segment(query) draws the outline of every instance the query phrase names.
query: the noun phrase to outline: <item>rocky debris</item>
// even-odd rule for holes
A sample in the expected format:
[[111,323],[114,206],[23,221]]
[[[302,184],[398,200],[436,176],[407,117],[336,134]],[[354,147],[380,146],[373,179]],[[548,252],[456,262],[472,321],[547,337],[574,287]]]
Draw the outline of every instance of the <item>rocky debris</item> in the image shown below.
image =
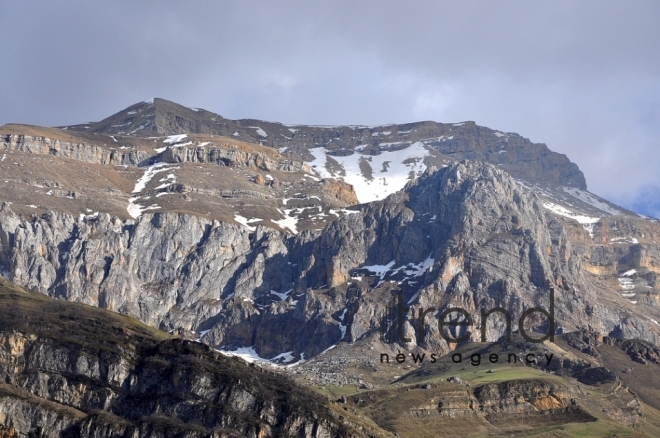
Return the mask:
[[340,180],[330,179],[323,179],[323,193],[330,197],[338,200],[347,205],[355,205],[359,203],[353,186]]
[[459,377],[455,376],[451,376],[446,379],[448,381],[446,382],[453,383],[462,384],[464,383],[462,379]]
[[263,185],[262,186],[267,184],[267,181],[265,177],[264,178],[261,174],[257,174],[259,175],[255,176],[254,182],[259,185]]
[[589,367],[581,370],[575,373],[574,375],[580,382],[588,385],[603,384],[610,384],[616,382],[617,378],[615,374],[611,371],[604,367]]
[[660,349],[649,343],[642,340],[636,339],[620,340],[618,339],[606,338],[605,342],[611,345],[615,345],[622,349],[633,361],[642,364],[652,363],[660,365]]
[[597,358],[601,356],[597,349],[598,345],[603,342],[603,336],[599,333],[586,330],[582,330],[580,331],[572,332],[565,335],[563,337],[570,346],[584,353]]

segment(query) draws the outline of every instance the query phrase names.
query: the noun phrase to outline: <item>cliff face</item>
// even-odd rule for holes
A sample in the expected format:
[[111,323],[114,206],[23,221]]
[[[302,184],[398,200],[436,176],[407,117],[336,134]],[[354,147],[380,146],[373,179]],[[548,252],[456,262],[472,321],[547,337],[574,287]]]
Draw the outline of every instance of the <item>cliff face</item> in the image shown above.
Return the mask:
[[177,339],[121,316],[71,303],[53,301],[37,294],[23,292],[3,282],[0,287],[0,383],[0,431],[7,436],[41,436],[45,437],[78,436],[90,437],[133,436],[257,437],[280,436],[330,437],[339,436],[377,436],[366,430],[360,432],[355,425],[338,418],[318,396],[271,372],[219,354],[203,344]]
[[4,150],[56,156],[88,163],[116,166],[135,166],[152,162],[177,163],[187,162],[196,163],[210,163],[236,167],[247,167],[270,171],[275,170],[286,172],[296,172],[303,169],[304,163],[300,160],[278,160],[268,154],[239,149],[234,145],[226,143],[217,148],[191,147],[182,146],[169,149],[159,154],[144,150],[125,151],[118,151],[104,145],[87,142],[69,142],[41,136],[34,136],[18,134],[9,134],[2,137]]
[[[453,124],[423,122],[375,127],[351,126],[290,126],[253,120],[231,121],[211,113],[159,100],[137,104],[98,123],[58,129],[8,125],[2,128],[0,175],[5,181],[0,212],[0,269],[4,277],[48,295],[119,311],[166,330],[192,330],[212,347],[252,347],[263,357],[310,357],[341,341],[354,342],[402,324],[408,349],[417,346],[445,353],[451,348],[440,336],[436,317],[449,306],[458,305],[473,315],[472,340],[479,340],[480,310],[503,306],[512,317],[514,331],[522,311],[533,306],[549,307],[549,287],[555,288],[555,328],[566,331],[584,327],[617,337],[636,337],[657,343],[660,314],[656,290],[660,261],[658,224],[628,215],[588,193],[580,170],[565,157],[515,134],[496,131],[469,122]],[[409,311],[403,321],[387,316],[398,289]],[[493,316],[486,328],[486,337],[493,341],[506,333],[504,321]],[[548,201],[580,205],[596,218],[584,217]],[[434,308],[420,324],[417,312]],[[542,328],[544,320],[529,318],[530,325]],[[383,199],[359,205],[365,199]]]
[[[292,351],[295,357],[317,354],[340,340],[354,341],[379,331],[395,289],[402,289],[404,301],[412,307],[405,328],[421,346],[447,351],[433,318],[448,306],[458,304],[475,316],[475,327],[479,327],[478,310],[498,306],[506,308],[515,322],[524,309],[537,305],[548,309],[548,287],[555,286],[556,327],[566,331],[585,326],[608,333],[628,322],[646,339],[656,343],[656,333],[647,320],[634,314],[617,318],[616,309],[598,300],[580,248],[572,245],[566,225],[546,213],[535,195],[523,189],[505,173],[489,165],[464,162],[430,173],[384,201],[368,204],[340,218],[321,231],[305,232],[292,236],[258,225],[255,229],[185,214],[165,213],[145,214],[136,221],[122,221],[103,213],[94,218],[52,213],[29,220],[15,215],[6,203],[0,211],[0,263],[7,278],[52,296],[94,305],[132,315],[147,323],[168,330],[180,328],[207,332],[202,340],[214,346],[252,346],[265,358]],[[436,308],[420,331],[415,319],[419,308]],[[488,328],[488,338],[494,340],[505,333],[501,320]]]

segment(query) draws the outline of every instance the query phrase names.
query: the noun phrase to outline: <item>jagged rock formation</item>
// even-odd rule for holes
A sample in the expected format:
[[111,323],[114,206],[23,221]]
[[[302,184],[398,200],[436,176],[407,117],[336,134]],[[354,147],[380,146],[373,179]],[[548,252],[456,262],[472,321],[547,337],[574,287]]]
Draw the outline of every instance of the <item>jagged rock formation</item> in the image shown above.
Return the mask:
[[[646,319],[634,314],[617,319],[618,311],[599,301],[579,249],[572,245],[565,226],[544,211],[538,199],[498,168],[464,161],[430,174],[409,184],[406,190],[333,221],[323,232],[306,232],[293,237],[258,225],[253,232],[241,226],[184,214],[163,213],[145,214],[136,221],[122,221],[105,214],[83,220],[55,212],[28,221],[14,214],[6,203],[0,211],[0,262],[8,278],[53,296],[123,312],[164,329],[210,330],[203,340],[215,346],[253,346],[258,353],[269,358],[288,351],[307,358],[342,340],[355,341],[380,330],[395,288],[401,288],[405,302],[412,308],[406,328],[412,343],[445,352],[449,348],[439,333],[435,318],[446,306],[458,304],[476,317],[473,339],[479,339],[479,309],[503,306],[516,322],[523,310],[536,305],[548,308],[548,288],[555,287],[556,328],[568,331],[584,327],[608,333],[620,330],[629,321],[643,338],[657,343],[657,333]],[[493,317],[486,333],[493,340],[506,333],[503,321]],[[434,308],[421,331],[415,319],[419,308]]]
[[0,286],[0,411],[0,432],[3,436],[82,437],[146,436],[237,437],[302,436],[307,437],[388,436],[367,423],[355,424],[339,416],[317,395],[270,371],[245,364],[242,360],[222,356],[203,344],[177,339],[116,314],[71,303],[53,301],[37,294],[24,292],[1,281]]

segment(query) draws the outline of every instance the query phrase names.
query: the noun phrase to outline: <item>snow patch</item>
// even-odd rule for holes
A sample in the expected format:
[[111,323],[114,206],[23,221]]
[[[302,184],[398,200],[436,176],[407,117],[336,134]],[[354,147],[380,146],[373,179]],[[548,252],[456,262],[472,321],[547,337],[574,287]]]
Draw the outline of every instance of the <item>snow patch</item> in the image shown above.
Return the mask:
[[262,137],[266,137],[268,136],[266,132],[260,127],[256,126],[252,126],[248,128],[256,129],[256,133]]
[[344,209],[340,209],[334,210],[336,209],[331,209],[330,208],[329,213],[334,215],[338,217],[340,217],[340,213],[348,215],[349,214],[355,214],[360,213],[360,211]]
[[297,223],[299,219],[294,216],[290,216],[290,213],[296,209],[285,209],[283,213],[279,208],[278,212],[285,216],[284,218],[279,220],[275,220],[271,219],[271,221],[279,226],[284,229],[287,229],[294,234],[298,234],[297,227]]
[[411,263],[397,270],[403,270],[404,274],[408,276],[414,277],[418,277],[424,274],[427,270],[431,269],[431,271],[435,261],[430,254],[426,259],[419,263],[415,264]]
[[262,221],[262,219],[256,218],[249,219],[238,214],[235,214],[234,220],[239,223],[245,227],[250,231],[255,231],[257,227],[248,225],[248,224],[256,222]]
[[612,207],[606,203],[600,200],[594,195],[586,191],[581,190],[577,188],[571,187],[562,187],[563,191],[575,197],[599,210],[611,215],[623,214],[622,212]]
[[385,265],[373,265],[360,267],[359,269],[365,269],[377,275],[382,279],[390,269],[394,266],[395,262],[393,259],[392,261]]
[[294,352],[292,351],[288,351],[290,352],[281,353],[270,360],[271,362],[280,363],[289,363],[296,359],[295,358],[292,353]]
[[225,350],[217,350],[224,354],[228,356],[232,356],[239,357],[249,363],[268,363],[269,361],[259,356],[253,347],[241,347],[233,351]]
[[147,184],[157,173],[169,170],[168,166],[172,165],[168,163],[156,163],[155,165],[149,166],[142,177],[137,181],[132,193],[139,193],[145,188]]
[[559,205],[552,203],[544,203],[543,206],[554,213],[577,221],[578,223],[582,224],[584,229],[588,232],[591,238],[593,238],[593,233],[595,224],[601,219],[597,217],[590,217],[583,215],[579,215]]
[[[430,154],[422,142],[416,142],[406,148],[394,151],[384,151],[380,154],[374,156],[370,155],[354,154],[347,156],[332,156],[331,158],[337,162],[343,170],[344,175],[339,171],[335,170],[331,171],[327,168],[328,156],[325,149],[321,147],[308,150],[315,158],[309,165],[323,178],[334,178],[341,179],[353,186],[360,203],[365,203],[383,199],[389,195],[402,189],[410,179],[420,176],[426,169],[423,159]],[[360,167],[371,167],[371,175],[365,175]]]
[[283,293],[280,293],[273,290],[270,291],[270,294],[273,295],[277,296],[280,300],[281,301],[283,301],[287,299],[292,291],[292,289],[289,290]]
[[620,288],[626,290],[631,290],[635,289],[635,287],[632,279],[625,277],[620,277],[622,278],[618,278]]
[[[173,165],[169,163],[164,163],[160,162],[152,165],[147,168],[144,174],[136,183],[132,193],[135,194],[139,193],[145,188],[147,184],[156,174],[168,170],[180,168],[178,167],[170,167]],[[129,198],[129,204],[127,208],[128,213],[135,219],[141,216],[144,211],[152,209],[162,208],[156,204],[147,207],[134,203],[141,197],[136,196]],[[144,198],[148,200],[148,197]]]
[[[305,361],[304,354],[301,354],[300,360],[294,364],[288,364],[296,359],[295,358],[292,351],[281,353],[269,360],[259,356],[253,347],[241,347],[234,350],[215,350],[227,356],[232,356],[239,357],[249,363],[253,363],[263,365],[267,365],[278,368],[281,367],[291,367],[302,363]],[[289,365],[278,365],[278,363],[286,363]]]
[[637,239],[633,237],[619,237],[615,238],[611,238],[610,243],[616,243],[631,244],[635,244],[639,243],[638,239]]
[[155,190],[162,189],[170,186],[176,183],[176,178],[174,174],[168,174],[167,177],[160,179],[159,182],[163,182],[165,183],[160,185],[156,187],[155,186]]
[[345,308],[339,318],[341,322],[339,326],[340,329],[342,334],[340,340],[344,338],[346,334],[347,326],[344,322],[345,317],[347,312],[347,309]]
[[183,139],[187,138],[187,134],[182,134],[178,135],[172,135],[167,137],[163,142],[167,144],[172,145],[181,142]]

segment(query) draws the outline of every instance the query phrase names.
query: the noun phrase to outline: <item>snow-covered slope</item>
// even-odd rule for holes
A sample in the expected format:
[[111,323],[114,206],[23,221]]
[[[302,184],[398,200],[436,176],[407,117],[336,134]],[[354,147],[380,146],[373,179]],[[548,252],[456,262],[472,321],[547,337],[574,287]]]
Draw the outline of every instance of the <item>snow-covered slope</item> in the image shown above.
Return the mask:
[[389,195],[402,189],[409,180],[419,177],[426,169],[425,158],[430,154],[423,142],[416,142],[404,148],[391,151],[384,151],[377,155],[363,154],[359,147],[353,154],[345,156],[329,155],[327,150],[323,147],[309,149],[314,156],[314,161],[308,164],[322,177],[341,179],[353,186],[360,202],[365,203],[383,199]]

